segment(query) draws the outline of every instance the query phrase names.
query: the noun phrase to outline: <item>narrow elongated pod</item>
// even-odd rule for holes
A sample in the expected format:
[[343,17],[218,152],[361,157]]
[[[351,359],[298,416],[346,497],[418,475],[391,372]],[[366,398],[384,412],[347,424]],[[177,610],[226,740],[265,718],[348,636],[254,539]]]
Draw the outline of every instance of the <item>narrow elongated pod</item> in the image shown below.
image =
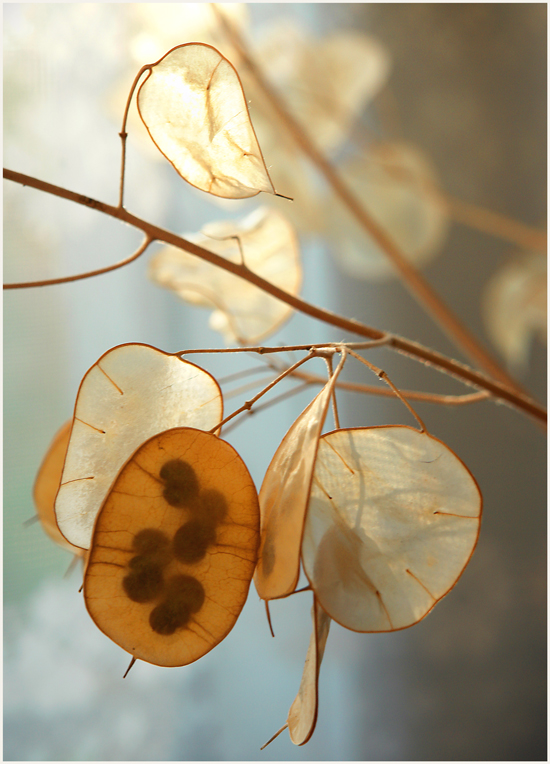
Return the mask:
[[312,611],[313,629],[308,648],[302,677],[298,693],[289,711],[288,720],[289,733],[292,741],[295,745],[303,745],[309,740],[315,729],[318,711],[318,683],[320,668],[329,631],[331,619],[318,604],[315,596]]
[[131,455],[145,440],[158,433],[174,427],[186,426],[209,430],[222,420],[223,412],[222,395],[216,380],[200,367],[147,345],[133,343],[118,346],[108,351],[91,367],[82,380],[77,397],[71,433],[60,486],[55,503],[57,522],[62,533],[69,542],[84,549],[89,549],[95,518],[118,472]]
[[427,433],[404,425],[338,430],[324,435],[320,440],[302,544],[302,564],[320,605],[330,617],[345,627],[358,632],[391,631],[408,627],[421,620],[455,584],[469,560],[477,542],[481,520],[482,500],[477,483],[460,459],[443,443]]
[[343,359],[326,385],[290,427],[274,456],[265,475],[260,491],[261,525],[261,542],[259,562],[254,578],[255,585],[260,597],[267,600],[285,596],[291,593],[295,588],[299,577],[301,540],[319,440],[336,380],[343,365]]
[[67,541],[59,529],[56,519],[54,508],[56,495],[59,489],[70,436],[72,422],[68,421],[58,430],[49,446],[39,469],[33,489],[33,497],[39,519],[45,532],[55,543],[74,554],[81,556],[84,551],[80,548],[74,546]]
[[119,473],[97,517],[84,579],[85,604],[96,625],[109,637],[134,657],[160,666],[182,666],[197,660],[223,640],[232,628],[245,602],[256,563],[259,540],[259,509],[256,489],[246,467],[232,446],[212,434],[190,428],[175,428],[154,436],[139,447]]

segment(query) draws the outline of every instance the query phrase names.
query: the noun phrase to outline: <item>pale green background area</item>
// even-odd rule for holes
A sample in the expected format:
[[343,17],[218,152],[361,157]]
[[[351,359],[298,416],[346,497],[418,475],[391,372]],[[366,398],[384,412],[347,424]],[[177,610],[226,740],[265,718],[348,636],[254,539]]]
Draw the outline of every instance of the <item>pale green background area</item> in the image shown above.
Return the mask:
[[[478,549],[455,590],[420,625],[392,635],[357,635],[333,625],[322,669],[319,725],[310,744],[296,749],[284,734],[260,755],[259,748],[283,723],[299,684],[309,633],[309,594],[272,605],[277,639],[271,640],[254,589],[233,634],[200,662],[175,672],[139,663],[122,683],[127,656],[95,629],[78,598],[79,574],[62,579],[71,557],[52,546],[37,525],[22,526],[33,513],[31,491],[36,470],[55,431],[70,416],[80,378],[102,353],[121,342],[142,341],[169,351],[222,344],[207,326],[207,311],[194,311],[146,280],[147,258],[117,272],[87,282],[4,294],[4,457],[5,759],[20,760],[326,759],[331,760],[544,759],[546,738],[545,442],[542,433],[522,416],[492,403],[457,409],[418,406],[432,432],[455,450],[476,476],[484,495],[484,517]],[[317,31],[354,27],[372,33],[388,47],[393,60],[390,97],[398,106],[401,135],[429,153],[449,193],[540,227],[545,215],[546,160],[545,79],[546,7],[542,4],[303,4],[249,6],[251,20],[258,26],[284,14]],[[141,30],[129,4],[4,4],[4,87],[5,165],[108,202],[117,201],[120,113],[113,107],[114,93],[129,86],[138,67],[130,56]],[[4,182],[4,280],[44,278],[101,266],[128,254],[140,242],[137,234],[86,209]],[[371,284],[344,277],[321,240],[305,240],[305,297],[316,303],[417,340],[453,356],[453,347],[397,283]],[[426,270],[426,277],[488,346],[479,308],[485,282],[518,249],[460,226],[453,226],[441,255]],[[127,208],[175,231],[196,230],[207,221],[233,213],[192,190],[131,135],[129,145]],[[244,458],[258,487],[278,441],[311,396],[302,394],[249,420],[227,436]],[[461,386],[382,350],[370,356],[402,387],[459,393]],[[411,422],[401,405],[342,394],[340,412],[343,426]],[[296,316],[268,342],[317,342],[342,338],[340,332]],[[542,401],[546,393],[545,350],[536,342],[522,384]],[[218,376],[256,364],[256,360],[206,358],[203,364]],[[370,383],[362,369],[350,366],[347,378]],[[381,124],[369,110],[362,125],[378,132]],[[240,205],[238,215],[255,206],[252,202]]]

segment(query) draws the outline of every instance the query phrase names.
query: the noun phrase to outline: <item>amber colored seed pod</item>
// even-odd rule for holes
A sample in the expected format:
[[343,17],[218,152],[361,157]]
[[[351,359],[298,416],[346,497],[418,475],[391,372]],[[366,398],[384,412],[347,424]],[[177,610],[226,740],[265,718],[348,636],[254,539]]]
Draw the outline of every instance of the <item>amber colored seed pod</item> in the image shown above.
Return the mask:
[[[190,428],[176,428],[156,435],[141,445],[120,471],[97,516],[84,581],[84,595],[87,608],[97,627],[135,658],[163,666],[182,666],[197,660],[227,636],[245,603],[257,558],[259,542],[259,509],[256,489],[246,467],[231,445],[210,433]],[[166,486],[187,475],[191,503],[177,507],[165,497]]]

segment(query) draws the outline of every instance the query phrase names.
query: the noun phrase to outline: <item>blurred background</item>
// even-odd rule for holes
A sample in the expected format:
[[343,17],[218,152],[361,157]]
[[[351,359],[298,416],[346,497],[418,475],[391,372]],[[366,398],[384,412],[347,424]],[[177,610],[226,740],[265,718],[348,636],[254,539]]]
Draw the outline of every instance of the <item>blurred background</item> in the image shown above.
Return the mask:
[[[54,432],[71,416],[79,381],[106,350],[124,342],[145,342],[166,351],[223,346],[223,338],[208,326],[209,310],[193,308],[147,279],[148,254],[128,267],[97,278],[44,288],[4,292],[4,760],[544,760],[546,756],[546,448],[544,432],[525,416],[488,401],[460,407],[417,404],[429,430],[455,451],[476,477],[485,499],[479,547],[454,590],[419,625],[393,634],[356,634],[333,624],[321,668],[318,726],[309,744],[295,748],[285,732],[261,754],[258,748],[283,724],[298,689],[311,628],[309,592],[272,604],[275,639],[270,636],[263,607],[253,587],[240,619],[227,639],[197,663],[176,670],[138,662],[124,681],[129,656],[97,630],[84,609],[79,568],[64,578],[71,557],[49,541],[38,524],[23,525],[34,513],[31,486]],[[539,402],[546,397],[546,263],[521,232],[507,239],[489,234],[487,209],[536,229],[546,228],[546,4],[267,4],[223,5],[288,105],[354,187],[460,319]],[[186,185],[152,144],[132,105],[129,129],[125,207],[134,214],[180,233],[196,231],[211,220],[240,218],[260,204],[276,204],[298,228],[304,267],[303,296],[310,301],[466,360],[392,274],[373,244],[356,229],[265,105],[207,4],[4,4],[4,165],[114,205],[118,199],[121,118],[129,89],[137,70],[182,42],[204,41],[222,49],[241,74],[260,143],[277,191],[296,200],[258,198],[224,203]],[[101,267],[129,255],[140,243],[140,234],[92,211],[4,180],[4,282],[48,279]],[[313,387],[250,417],[225,435],[245,460],[258,488],[281,437],[313,396]],[[401,388],[446,393],[466,392],[463,385],[382,348],[367,355]],[[413,423],[403,406],[391,399],[340,393],[341,426]],[[265,345],[356,339],[303,316],[293,316]],[[222,380],[233,372],[261,367],[256,357],[203,356],[192,358]],[[237,389],[254,376],[223,384],[227,413],[253,393]],[[347,364],[345,379],[373,384],[362,366]],[[414,182],[383,170],[388,164],[406,168]],[[311,370],[324,373],[321,360]]]

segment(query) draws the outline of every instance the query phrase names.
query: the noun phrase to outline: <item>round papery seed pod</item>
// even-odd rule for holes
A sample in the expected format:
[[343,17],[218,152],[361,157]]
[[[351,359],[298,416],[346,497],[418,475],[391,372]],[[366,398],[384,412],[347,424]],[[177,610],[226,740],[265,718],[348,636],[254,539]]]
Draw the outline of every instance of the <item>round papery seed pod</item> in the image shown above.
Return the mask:
[[[256,489],[248,471],[233,447],[212,433],[192,428],[175,428],[156,435],[143,443],[127,461],[114,481],[97,516],[84,578],[84,596],[87,609],[97,626],[116,643],[137,659],[164,666],[182,666],[197,660],[227,636],[245,603],[258,554],[259,538],[259,509]],[[223,524],[204,523],[189,509],[172,506],[163,496],[164,484],[158,480],[164,464],[177,460],[190,464],[201,488],[199,494],[224,497],[216,503],[225,508]],[[168,548],[156,531],[169,540]]]

